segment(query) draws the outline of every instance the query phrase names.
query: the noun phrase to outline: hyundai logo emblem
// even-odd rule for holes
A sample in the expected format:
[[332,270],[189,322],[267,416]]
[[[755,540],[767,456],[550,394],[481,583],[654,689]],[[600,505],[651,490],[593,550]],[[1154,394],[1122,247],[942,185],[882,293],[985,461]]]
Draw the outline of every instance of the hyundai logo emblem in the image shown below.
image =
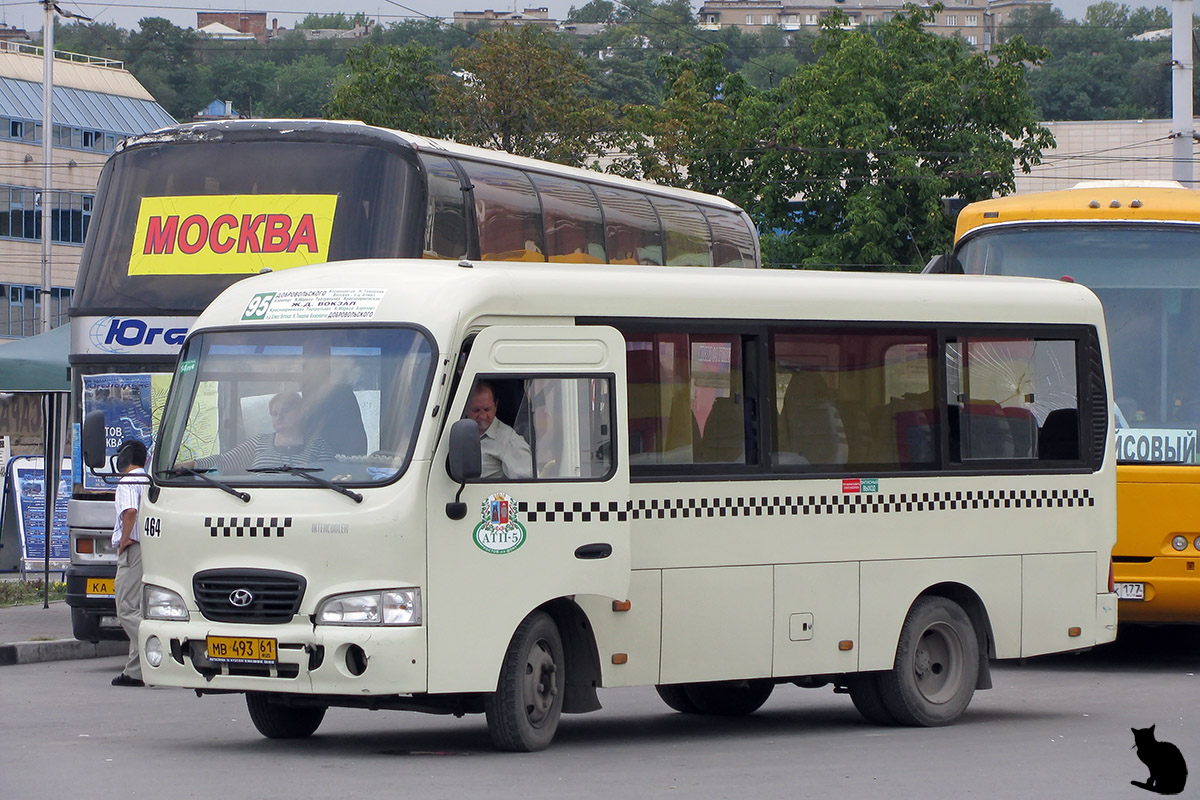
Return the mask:
[[229,596],[229,601],[232,606],[242,608],[249,606],[254,601],[254,596],[250,590],[242,588],[233,591]]

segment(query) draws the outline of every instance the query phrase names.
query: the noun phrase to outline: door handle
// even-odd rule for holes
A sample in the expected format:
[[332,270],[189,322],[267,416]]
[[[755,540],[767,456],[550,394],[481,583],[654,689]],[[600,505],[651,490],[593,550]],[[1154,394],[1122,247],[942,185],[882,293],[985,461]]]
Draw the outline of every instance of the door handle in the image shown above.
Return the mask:
[[575,551],[575,557],[581,559],[601,559],[609,557],[612,553],[612,545],[607,543],[592,543],[578,547]]

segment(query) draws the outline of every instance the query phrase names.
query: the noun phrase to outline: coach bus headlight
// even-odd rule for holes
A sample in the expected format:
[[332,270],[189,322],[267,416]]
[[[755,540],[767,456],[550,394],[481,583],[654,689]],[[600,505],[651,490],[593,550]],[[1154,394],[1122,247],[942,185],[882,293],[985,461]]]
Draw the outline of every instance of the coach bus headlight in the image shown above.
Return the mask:
[[1176,535],[1172,540],[1172,545],[1175,550],[1180,551],[1185,550],[1188,544],[1188,540],[1183,535]]
[[147,583],[144,587],[144,615],[146,619],[180,621],[190,621],[190,616],[183,598],[174,591]]
[[422,624],[421,594],[419,588],[402,588],[381,591],[340,595],[329,598],[322,602],[317,611],[316,624],[345,625],[378,625],[413,626]]

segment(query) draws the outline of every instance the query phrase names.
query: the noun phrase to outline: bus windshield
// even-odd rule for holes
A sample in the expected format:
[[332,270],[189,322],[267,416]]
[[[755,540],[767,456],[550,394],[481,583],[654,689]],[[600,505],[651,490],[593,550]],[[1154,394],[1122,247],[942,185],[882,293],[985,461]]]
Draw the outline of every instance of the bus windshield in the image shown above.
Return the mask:
[[197,335],[186,343],[163,419],[154,469],[159,480],[203,484],[205,477],[246,485],[301,484],[319,486],[312,476],[340,484],[361,485],[390,481],[405,470],[414,444],[419,416],[428,393],[434,348],[426,335],[409,328],[370,328],[340,329],[310,328],[212,332]]
[[963,239],[955,255],[967,274],[1016,275],[1059,279],[1065,276],[1092,289],[1103,302],[1110,342],[1116,410],[1118,460],[1128,462],[1197,463],[1196,432],[1200,425],[1200,363],[1195,356],[1196,343],[1200,340],[1200,272],[1195,258],[1200,249],[1200,226],[1187,224],[1074,223],[1023,224],[980,230]]
[[[280,138],[267,141],[180,141],[136,144],[113,156],[98,190],[92,230],[82,258],[76,305],[86,313],[133,313],[143,309],[159,313],[194,313],[204,308],[222,288],[259,271],[319,262],[370,257],[395,257],[419,253],[414,215],[405,203],[411,192],[420,191],[414,179],[416,167],[395,150],[343,141],[292,141]],[[300,229],[301,212],[316,212],[313,229]],[[304,261],[287,260],[289,247],[302,253]],[[288,224],[275,222],[287,213]]]

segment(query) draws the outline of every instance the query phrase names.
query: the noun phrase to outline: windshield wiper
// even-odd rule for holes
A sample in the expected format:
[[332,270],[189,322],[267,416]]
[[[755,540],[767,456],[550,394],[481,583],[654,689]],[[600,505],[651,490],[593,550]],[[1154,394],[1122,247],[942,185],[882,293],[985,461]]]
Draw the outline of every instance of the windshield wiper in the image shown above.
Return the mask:
[[253,473],[281,473],[301,476],[317,484],[333,490],[352,499],[357,503],[362,503],[363,495],[326,479],[317,476],[311,473],[322,471],[321,468],[285,466],[253,468],[246,471]]
[[164,470],[163,473],[170,476],[188,475],[198,477],[203,481],[224,491],[240,499],[244,502],[249,502],[251,497],[248,493],[242,492],[206,474],[209,470],[200,470],[193,468],[181,467]]

